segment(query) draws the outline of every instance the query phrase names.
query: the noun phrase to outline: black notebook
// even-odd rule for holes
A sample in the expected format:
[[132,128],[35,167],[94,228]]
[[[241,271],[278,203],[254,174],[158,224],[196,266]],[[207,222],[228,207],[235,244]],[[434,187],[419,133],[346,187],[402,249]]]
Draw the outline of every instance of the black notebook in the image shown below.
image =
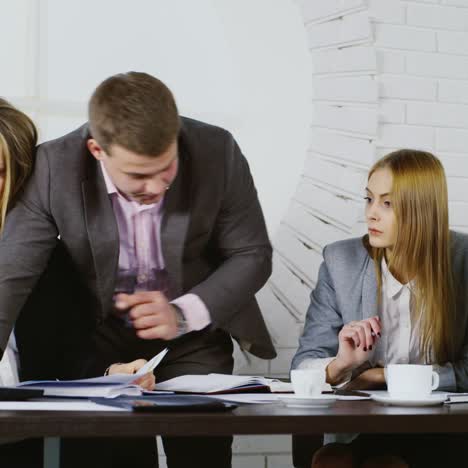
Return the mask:
[[0,387],[0,401],[20,401],[29,399],[34,398],[39,398],[43,396],[44,392],[43,390],[39,389],[20,388],[14,387]]
[[209,397],[186,395],[156,395],[146,396],[123,396],[115,398],[92,398],[91,400],[96,403],[110,406],[114,406],[138,412],[165,412],[176,411],[183,412],[226,411],[236,408],[237,404]]

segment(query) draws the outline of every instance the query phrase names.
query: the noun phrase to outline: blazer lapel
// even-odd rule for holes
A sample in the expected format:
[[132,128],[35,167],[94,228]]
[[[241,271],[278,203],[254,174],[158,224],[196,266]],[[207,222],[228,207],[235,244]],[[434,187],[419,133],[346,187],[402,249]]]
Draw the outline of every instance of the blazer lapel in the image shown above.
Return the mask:
[[375,271],[374,263],[369,256],[368,260],[364,275],[362,289],[362,320],[367,319],[373,316],[378,315],[377,302],[377,283]]
[[179,167],[177,176],[165,196],[163,210],[163,216],[161,228],[161,243],[165,264],[169,277],[169,295],[171,299],[180,296],[183,291],[182,258],[187,232],[190,220],[190,197],[191,187],[188,167],[189,161],[187,155],[181,145],[179,151]]
[[110,200],[106,188],[104,180],[98,164],[94,163],[87,180],[82,181],[82,191],[84,203],[86,226],[94,262],[97,286],[103,315],[110,309],[118,266],[119,248],[120,250],[118,229]]

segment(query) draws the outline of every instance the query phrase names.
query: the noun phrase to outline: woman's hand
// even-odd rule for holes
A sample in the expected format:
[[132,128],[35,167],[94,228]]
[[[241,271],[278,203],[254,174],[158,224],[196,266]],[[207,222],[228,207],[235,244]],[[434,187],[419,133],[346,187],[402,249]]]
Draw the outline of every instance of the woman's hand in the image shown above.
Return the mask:
[[347,390],[376,390],[385,388],[386,381],[383,368],[373,368],[365,371],[360,374],[346,385],[345,388]]
[[375,316],[368,319],[360,321],[353,321],[343,326],[338,336],[339,342],[338,352],[336,358],[327,366],[327,382],[333,385],[340,383],[344,378],[344,376],[361,365],[369,359],[369,353],[373,348],[376,342],[381,337],[381,326],[379,316]]
[[[139,359],[128,363],[117,363],[110,366],[108,370],[108,375],[117,374],[134,374],[148,362],[144,359]],[[146,390],[153,390],[155,386],[155,378],[154,373],[150,372],[136,379],[132,383],[140,386]]]
[[338,336],[339,340],[339,347],[336,359],[342,366],[351,370],[358,367],[369,359],[369,354],[378,339],[381,335],[381,329],[380,320],[377,315],[368,319],[360,321],[354,321],[347,324],[342,328]]

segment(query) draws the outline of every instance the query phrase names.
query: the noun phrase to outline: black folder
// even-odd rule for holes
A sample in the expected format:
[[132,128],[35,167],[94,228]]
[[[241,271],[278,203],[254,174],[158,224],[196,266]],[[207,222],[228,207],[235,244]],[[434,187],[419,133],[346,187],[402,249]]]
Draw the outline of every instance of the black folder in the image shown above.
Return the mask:
[[138,397],[132,396],[123,396],[115,398],[93,398],[90,400],[96,403],[110,406],[114,406],[137,412],[201,412],[224,411],[230,410],[236,408],[237,404],[219,399],[209,397],[190,395],[143,395]]
[[14,387],[0,387],[0,401],[20,401],[29,399],[34,398],[39,398],[43,396],[43,390],[39,389],[20,388]]

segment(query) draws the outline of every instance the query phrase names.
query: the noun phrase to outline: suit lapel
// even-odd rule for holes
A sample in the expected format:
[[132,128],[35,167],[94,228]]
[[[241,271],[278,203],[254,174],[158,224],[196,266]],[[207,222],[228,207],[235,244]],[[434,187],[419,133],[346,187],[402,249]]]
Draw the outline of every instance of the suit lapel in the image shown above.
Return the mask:
[[[88,178],[82,182],[82,191],[84,204],[86,225],[95,267],[97,285],[103,314],[108,311],[112,300],[118,266],[119,248],[120,250],[118,229],[110,200],[108,195],[103,177],[98,164],[91,161],[92,170],[88,173]],[[91,158],[90,154],[86,155]]]
[[377,284],[374,263],[369,256],[368,260],[364,275],[362,289],[362,320],[367,319],[373,316],[378,315],[377,302]]
[[189,164],[188,155],[181,144],[179,147],[179,167],[177,176],[165,196],[161,229],[161,243],[166,269],[169,275],[170,283],[170,290],[169,294],[171,298],[177,297],[181,295],[183,291],[182,258],[187,232],[190,220],[190,194],[191,190],[188,164]]

